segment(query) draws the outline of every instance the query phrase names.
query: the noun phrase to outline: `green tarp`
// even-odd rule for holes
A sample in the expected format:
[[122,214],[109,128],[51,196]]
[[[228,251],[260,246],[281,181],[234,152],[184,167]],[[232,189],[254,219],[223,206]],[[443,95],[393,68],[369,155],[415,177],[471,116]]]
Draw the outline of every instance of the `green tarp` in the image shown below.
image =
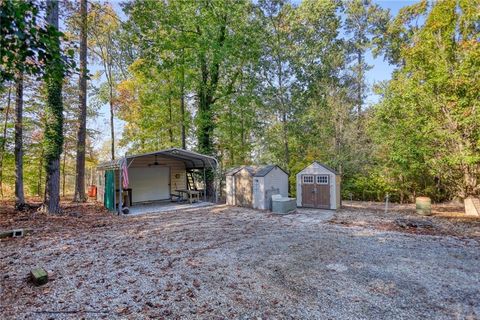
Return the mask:
[[115,177],[114,172],[113,170],[107,170],[105,173],[105,190],[104,201],[104,205],[108,210],[113,211],[115,210],[114,191],[114,181]]

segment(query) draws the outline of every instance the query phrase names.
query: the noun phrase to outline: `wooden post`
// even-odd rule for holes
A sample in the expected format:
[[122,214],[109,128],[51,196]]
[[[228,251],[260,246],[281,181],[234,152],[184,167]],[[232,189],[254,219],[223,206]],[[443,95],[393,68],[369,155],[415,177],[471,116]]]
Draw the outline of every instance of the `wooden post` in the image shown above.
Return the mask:
[[113,201],[114,199],[114,211],[116,208],[116,185],[115,181],[116,179],[115,170],[115,166],[113,166],[113,185],[114,197]]
[[122,213],[123,205],[123,183],[122,179],[123,171],[123,163],[124,159],[122,157],[119,162],[119,202],[118,214],[120,215]]
[[204,185],[204,200],[206,203],[207,199],[207,195],[206,197],[207,190],[206,175],[205,164],[203,168]]

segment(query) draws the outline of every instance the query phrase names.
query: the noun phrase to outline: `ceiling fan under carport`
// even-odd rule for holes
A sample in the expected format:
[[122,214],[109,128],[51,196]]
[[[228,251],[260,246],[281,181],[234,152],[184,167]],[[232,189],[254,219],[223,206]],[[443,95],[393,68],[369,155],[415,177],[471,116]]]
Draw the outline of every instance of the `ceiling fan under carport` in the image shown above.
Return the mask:
[[158,166],[165,165],[167,164],[159,163],[157,158],[157,154],[155,154],[155,161],[152,163],[148,164],[149,167],[154,166]]

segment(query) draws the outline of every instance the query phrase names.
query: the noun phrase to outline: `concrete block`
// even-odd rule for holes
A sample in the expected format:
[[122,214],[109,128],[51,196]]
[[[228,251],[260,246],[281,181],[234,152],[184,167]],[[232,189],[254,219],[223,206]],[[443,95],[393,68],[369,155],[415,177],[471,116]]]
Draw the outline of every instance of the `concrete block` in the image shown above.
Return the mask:
[[42,268],[37,268],[30,271],[30,277],[34,285],[39,286],[40,286],[47,283],[48,281],[48,275],[47,271]]

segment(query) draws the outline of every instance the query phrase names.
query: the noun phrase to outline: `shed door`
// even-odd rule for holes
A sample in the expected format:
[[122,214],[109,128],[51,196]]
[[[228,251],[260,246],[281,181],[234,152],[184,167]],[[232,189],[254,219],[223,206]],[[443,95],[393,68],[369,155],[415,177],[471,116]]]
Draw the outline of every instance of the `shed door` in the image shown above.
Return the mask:
[[252,207],[252,179],[248,176],[244,174],[236,174],[235,177],[235,191],[236,205],[244,207]]
[[302,175],[302,206],[305,207],[315,207],[316,200],[315,189],[315,176],[313,175]]
[[330,190],[329,175],[316,175],[315,178],[315,186],[316,190],[315,194],[316,196],[315,203],[316,203],[315,207],[318,208],[324,208],[329,209],[330,207]]

